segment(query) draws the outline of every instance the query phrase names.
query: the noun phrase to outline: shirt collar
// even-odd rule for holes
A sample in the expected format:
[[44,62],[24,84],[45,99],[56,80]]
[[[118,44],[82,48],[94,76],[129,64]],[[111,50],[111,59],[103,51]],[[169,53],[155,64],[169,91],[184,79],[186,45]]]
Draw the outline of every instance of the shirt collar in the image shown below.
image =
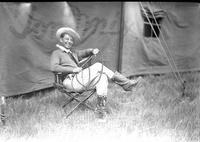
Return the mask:
[[67,49],[61,45],[57,44],[56,43],[56,47],[57,47],[64,52],[69,53],[73,53],[68,49]]

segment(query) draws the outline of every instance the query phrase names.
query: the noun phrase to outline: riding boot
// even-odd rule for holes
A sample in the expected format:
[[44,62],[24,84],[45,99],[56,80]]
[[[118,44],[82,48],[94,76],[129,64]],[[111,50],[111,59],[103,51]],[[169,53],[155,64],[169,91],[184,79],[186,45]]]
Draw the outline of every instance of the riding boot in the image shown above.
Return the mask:
[[107,97],[106,96],[102,96],[98,95],[97,98],[96,112],[95,110],[96,114],[96,116],[98,119],[105,120],[106,116],[107,116],[106,113],[106,109]]
[[139,78],[135,80],[131,80],[127,78],[123,75],[116,71],[111,79],[117,84],[121,86],[125,91],[132,91],[133,87],[135,87],[138,83],[140,81],[141,77],[139,77]]

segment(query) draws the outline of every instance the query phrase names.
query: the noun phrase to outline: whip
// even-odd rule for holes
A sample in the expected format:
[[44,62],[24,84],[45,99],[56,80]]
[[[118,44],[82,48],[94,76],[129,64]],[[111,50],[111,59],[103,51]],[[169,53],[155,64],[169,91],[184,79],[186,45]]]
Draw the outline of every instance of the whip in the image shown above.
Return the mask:
[[[101,67],[101,71],[97,72],[100,73],[99,79],[97,81],[94,85],[90,86],[92,84],[90,83],[94,83],[93,82],[98,76],[98,75],[91,80],[90,79],[90,68],[88,68],[89,76],[89,84],[85,85],[81,83],[77,76],[78,75],[74,75],[76,76],[76,79],[81,86],[83,86],[85,91],[89,90],[88,89],[88,87],[93,88],[100,80],[103,73],[103,65],[102,61],[103,63],[102,58],[103,60],[102,55],[101,53],[101,62],[102,66]],[[85,63],[81,65],[82,69],[91,59],[95,58],[93,57],[97,55],[92,55],[84,62]],[[75,90],[73,86],[73,81],[74,77],[71,82],[71,83],[73,90]],[[82,73],[84,72],[82,71],[81,71]]]

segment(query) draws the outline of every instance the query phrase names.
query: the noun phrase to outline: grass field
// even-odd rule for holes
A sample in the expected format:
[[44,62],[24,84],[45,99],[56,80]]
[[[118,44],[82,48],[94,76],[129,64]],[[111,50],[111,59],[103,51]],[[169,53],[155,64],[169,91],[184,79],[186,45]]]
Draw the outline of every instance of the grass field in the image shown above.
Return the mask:
[[[187,142],[200,141],[200,102],[199,98],[200,82],[200,73],[183,73],[182,78],[187,81],[184,98],[182,95],[182,84],[174,78],[173,74],[167,74],[159,76],[144,76],[143,82],[132,91],[134,92],[124,92],[118,85],[110,83],[109,87],[108,102],[108,107],[111,113],[108,116],[107,122],[101,123],[96,120],[93,112],[84,108],[80,108],[72,114],[69,118],[65,119],[65,114],[61,106],[67,99],[58,91],[51,89],[33,93],[30,97],[9,98],[7,101],[7,114],[9,115],[5,126],[1,125],[0,130],[0,142],[9,141],[18,142],[29,141],[53,141],[66,142],[93,141],[97,142],[118,141],[152,142],[156,141],[163,142]],[[94,106],[96,102],[95,96],[90,100]]]

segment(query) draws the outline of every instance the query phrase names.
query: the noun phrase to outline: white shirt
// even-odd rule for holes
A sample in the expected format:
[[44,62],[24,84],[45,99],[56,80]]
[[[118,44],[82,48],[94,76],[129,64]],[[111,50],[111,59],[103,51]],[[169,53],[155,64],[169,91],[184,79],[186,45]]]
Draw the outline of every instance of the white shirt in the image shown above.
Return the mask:
[[67,53],[70,53],[68,52],[73,53],[68,49],[67,49],[64,47],[58,44],[56,44],[56,48],[57,47],[63,51]]

